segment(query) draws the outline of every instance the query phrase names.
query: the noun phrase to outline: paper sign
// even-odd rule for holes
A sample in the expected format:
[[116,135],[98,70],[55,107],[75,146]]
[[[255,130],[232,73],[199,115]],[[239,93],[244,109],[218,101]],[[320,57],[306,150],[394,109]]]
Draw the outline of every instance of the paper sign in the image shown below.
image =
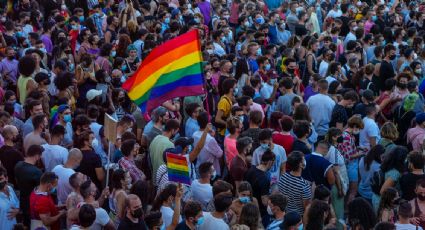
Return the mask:
[[189,172],[189,168],[187,160],[185,156],[177,154],[169,153],[166,154],[167,162],[168,180],[174,182],[190,185],[191,183]]
[[104,126],[104,133],[109,142],[115,143],[117,138],[117,122],[114,118],[109,115],[105,113]]

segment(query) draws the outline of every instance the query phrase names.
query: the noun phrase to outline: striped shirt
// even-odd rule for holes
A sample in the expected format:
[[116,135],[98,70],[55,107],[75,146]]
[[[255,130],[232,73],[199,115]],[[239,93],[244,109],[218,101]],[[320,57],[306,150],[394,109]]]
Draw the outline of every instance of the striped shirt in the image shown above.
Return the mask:
[[311,187],[308,181],[304,180],[301,176],[295,176],[289,173],[285,173],[280,179],[278,185],[279,191],[288,198],[288,203],[286,212],[293,211],[297,212],[299,215],[303,215],[304,210],[303,201],[311,199],[312,197]]

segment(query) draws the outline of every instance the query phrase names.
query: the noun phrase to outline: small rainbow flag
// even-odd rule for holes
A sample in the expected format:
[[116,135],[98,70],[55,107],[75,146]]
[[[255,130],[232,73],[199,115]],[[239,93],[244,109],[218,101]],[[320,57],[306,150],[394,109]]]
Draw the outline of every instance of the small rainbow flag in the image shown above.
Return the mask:
[[152,50],[150,54],[145,58],[136,72],[121,87],[128,91],[128,96],[141,108],[142,112],[151,111],[167,100],[178,97],[200,95],[204,93],[203,87],[204,83],[202,72],[202,56],[199,37],[198,30],[193,30],[168,41]]
[[167,153],[166,156],[167,160],[168,180],[174,182],[176,182],[189,185],[191,184],[191,180],[190,180],[188,163],[186,157],[182,155],[170,153]]

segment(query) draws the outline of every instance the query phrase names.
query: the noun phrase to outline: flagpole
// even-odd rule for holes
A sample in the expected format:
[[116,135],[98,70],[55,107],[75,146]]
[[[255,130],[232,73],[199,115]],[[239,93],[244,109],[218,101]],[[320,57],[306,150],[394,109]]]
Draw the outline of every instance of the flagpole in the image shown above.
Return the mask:
[[111,148],[112,150],[111,146],[112,144],[108,139],[108,151],[107,164],[106,171],[107,169],[106,176],[106,183],[105,187],[109,186],[109,174],[110,174],[109,172],[111,167],[110,166]]

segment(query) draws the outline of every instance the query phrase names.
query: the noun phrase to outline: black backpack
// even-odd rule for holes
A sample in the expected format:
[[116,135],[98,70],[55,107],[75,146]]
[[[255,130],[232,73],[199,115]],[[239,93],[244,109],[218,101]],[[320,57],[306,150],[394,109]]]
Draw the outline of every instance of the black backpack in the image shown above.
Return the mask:
[[372,190],[375,194],[380,195],[380,191],[385,181],[385,176],[384,172],[380,169],[373,173],[373,175],[370,180],[370,185]]

